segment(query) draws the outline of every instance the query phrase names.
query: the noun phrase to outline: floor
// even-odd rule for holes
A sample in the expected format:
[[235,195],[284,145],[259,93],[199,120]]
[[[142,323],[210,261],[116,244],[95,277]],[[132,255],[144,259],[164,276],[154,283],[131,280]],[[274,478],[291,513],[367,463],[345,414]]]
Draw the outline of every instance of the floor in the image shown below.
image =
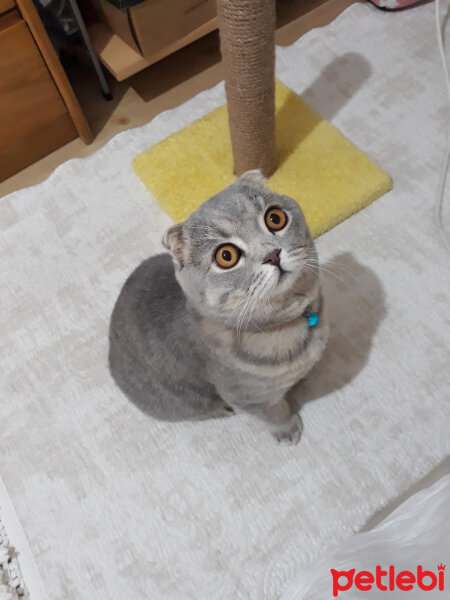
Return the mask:
[[[100,155],[86,162],[65,164],[57,177],[0,203],[1,216],[11,233],[1,257],[7,264],[13,258],[13,269],[0,268],[11,309],[6,315],[7,334],[17,322],[21,370],[17,371],[14,343],[8,343],[7,363],[17,384],[5,388],[12,400],[0,406],[13,419],[0,440],[5,456],[17,435],[17,425],[24,429],[15,462],[2,465],[2,473],[50,590],[58,584],[54,597],[79,597],[79,585],[92,592],[110,583],[110,598],[123,597],[122,589],[143,588],[145,592],[134,597],[148,597],[147,582],[138,576],[153,571],[152,542],[158,538],[165,553],[168,539],[184,533],[199,512],[205,525],[193,529],[211,536],[199,539],[194,550],[176,544],[170,571],[177,573],[177,558],[186,556],[186,576],[179,575],[180,591],[202,559],[212,568],[199,571],[199,580],[217,592],[219,578],[245,585],[242,598],[249,589],[266,592],[251,597],[278,598],[279,583],[288,580],[287,564],[294,571],[300,552],[309,552],[319,536],[329,537],[347,513],[347,497],[354,506],[366,506],[364,521],[367,530],[414,491],[449,471],[449,458],[431,471],[426,468],[432,448],[437,447],[436,422],[444,423],[445,413],[438,394],[445,347],[441,345],[446,299],[442,257],[435,240],[431,217],[432,195],[437,182],[436,165],[441,162],[443,87],[432,66],[435,53],[432,12],[425,5],[392,18],[376,14],[372,40],[363,27],[356,43],[352,41],[353,22],[345,25],[345,15],[328,29],[311,33],[323,37],[314,68],[303,43],[294,63],[285,59],[286,82],[302,79],[313,103],[362,148],[367,148],[388,168],[395,182],[394,190],[318,240],[322,256],[357,256],[347,262],[354,284],[349,293],[337,278],[328,278],[334,329],[330,357],[345,357],[345,362],[330,360],[323,378],[315,380],[317,402],[307,403],[304,444],[283,457],[301,477],[289,476],[289,485],[281,486],[273,468],[277,461],[276,448],[258,441],[254,425],[217,436],[218,423],[209,423],[203,439],[178,427],[174,445],[172,427],[157,426],[123,410],[121,402],[107,387],[110,382],[98,359],[105,351],[108,313],[119,285],[140,256],[152,249],[155,214],[148,207],[148,195],[136,184],[129,204],[122,201],[130,180],[119,173],[124,157],[138,153],[153,133],[156,121],[148,124],[137,146],[138,131],[127,131],[118,143],[104,149],[110,164]],[[352,94],[355,69],[337,69],[335,58],[345,53],[354,56],[366,42],[368,48],[363,55],[374,70],[370,85]],[[417,479],[413,473],[429,473],[384,510],[372,516],[381,499],[369,501],[375,489],[385,495],[387,482],[400,492]],[[155,489],[159,490],[168,513],[159,538],[150,527],[159,515]],[[341,89],[328,99],[322,73],[331,64]],[[75,334],[71,344],[52,345],[53,324]],[[197,488],[189,477],[189,460],[205,474]],[[335,472],[342,475],[330,494],[320,494],[321,482],[332,483]],[[404,113],[405,93],[413,73],[415,94]],[[36,381],[44,381],[38,410],[32,410]],[[314,509],[329,496],[333,500],[318,510],[323,526],[317,527]],[[93,188],[89,175],[104,171],[100,187]],[[160,92],[177,102],[176,83]],[[251,536],[261,535],[256,551],[246,552]],[[231,569],[220,553],[221,544],[236,551],[229,552]],[[229,523],[244,533],[240,549]],[[363,128],[371,99],[373,125]],[[18,402],[22,418],[19,423],[9,408]],[[162,463],[146,458],[155,449],[161,452]],[[418,37],[393,35],[398,31],[414,32],[420,26]],[[47,428],[44,446],[32,439]],[[64,389],[60,403],[47,391]],[[420,345],[411,323],[421,323]],[[255,466],[255,470],[229,468],[230,464]],[[54,510],[48,530],[42,517]],[[130,452],[138,466],[130,476]],[[105,420],[101,436],[90,433]],[[120,488],[114,485],[117,472],[124,478]],[[202,461],[205,446],[216,448]],[[358,514],[343,520],[354,527]],[[198,497],[212,501],[205,511]],[[249,511],[256,497],[255,523]],[[366,473],[374,485],[361,486]],[[397,54],[415,63],[392,60]],[[401,357],[402,361],[386,360],[386,356]],[[61,448],[56,456],[47,448]],[[349,424],[344,431],[335,423]],[[311,491],[317,492],[312,506]]]
[[[101,96],[89,65],[81,63],[72,66],[69,74],[72,84],[95,135],[94,143],[86,145],[78,138],[16,174],[0,184],[0,197],[22,188],[35,184],[47,178],[56,167],[69,159],[91,155],[119,132],[145,124],[161,112],[179,105],[200,92],[213,86],[223,79],[218,31],[216,31],[119,84],[111,75],[109,80],[114,96],[112,102],[106,102]],[[282,46],[288,46],[310,29],[327,24],[346,8],[357,0],[279,0],[276,43]]]
[[[19,173],[0,185],[0,197],[10,192],[43,180],[60,164],[71,158],[86,156],[94,152],[120,131],[143,125],[161,112],[181,104],[200,92],[215,85],[223,79],[223,72],[220,53],[220,42],[218,32],[212,33],[120,84],[111,76],[109,80],[114,93],[113,101],[105,104],[98,92],[92,75],[87,81],[85,65],[80,65],[71,72],[72,83],[94,131],[95,141],[87,147],[79,138]],[[276,40],[277,45],[288,46],[312,28],[326,25],[349,5],[362,0],[286,0],[279,6]],[[370,529],[378,524],[411,495],[429,486],[450,472],[450,458],[447,459],[393,503],[374,515],[363,529]]]
[[[212,33],[122,83],[109,76],[109,82],[115,96],[111,102],[104,101],[98,91],[94,77],[86,64],[73,65],[69,74],[75,90],[96,137],[91,145],[86,145],[78,138],[8,179],[0,184],[0,197],[27,186],[33,185],[45,179],[57,166],[70,159],[82,157],[92,154],[118,133],[127,129],[143,125],[161,112],[181,104],[200,92],[213,86],[223,79],[218,31]],[[318,0],[285,0],[282,12],[279,18],[276,41],[281,46],[288,46],[310,29],[327,24],[348,6],[358,0],[323,0],[317,8]],[[411,494],[429,485],[450,471],[449,458],[406,494],[374,516],[367,524],[365,529],[370,529],[378,523]]]

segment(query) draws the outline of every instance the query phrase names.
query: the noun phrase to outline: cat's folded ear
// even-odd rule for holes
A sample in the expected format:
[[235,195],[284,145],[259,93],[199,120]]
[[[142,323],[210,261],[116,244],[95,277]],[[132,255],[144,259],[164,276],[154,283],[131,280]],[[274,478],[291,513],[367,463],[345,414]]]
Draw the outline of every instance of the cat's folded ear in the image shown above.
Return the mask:
[[237,182],[243,183],[255,188],[259,188],[259,189],[263,188],[265,183],[266,179],[263,175],[260,169],[256,169],[254,170],[250,170],[243,173],[237,180]]
[[184,223],[179,223],[169,228],[164,234],[162,242],[164,246],[172,255],[173,261],[177,269],[182,269],[185,261],[185,241],[183,231]]

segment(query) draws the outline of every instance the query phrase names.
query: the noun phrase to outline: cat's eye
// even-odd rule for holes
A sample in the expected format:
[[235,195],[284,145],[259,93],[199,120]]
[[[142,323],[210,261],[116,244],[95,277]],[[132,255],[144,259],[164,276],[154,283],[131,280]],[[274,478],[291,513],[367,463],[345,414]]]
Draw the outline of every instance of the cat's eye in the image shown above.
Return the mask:
[[265,215],[265,223],[269,230],[274,231],[280,231],[286,226],[287,222],[287,217],[284,211],[277,207],[273,207],[268,209]]
[[235,246],[231,244],[226,244],[219,247],[216,251],[215,256],[215,260],[218,266],[224,269],[228,269],[234,267],[240,259],[241,253],[239,249]]

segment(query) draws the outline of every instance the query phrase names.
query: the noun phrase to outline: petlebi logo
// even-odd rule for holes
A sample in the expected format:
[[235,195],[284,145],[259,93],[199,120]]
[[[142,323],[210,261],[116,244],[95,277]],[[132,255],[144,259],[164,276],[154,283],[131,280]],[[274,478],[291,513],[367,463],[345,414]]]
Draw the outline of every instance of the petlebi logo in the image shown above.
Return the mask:
[[[424,591],[438,590],[445,591],[445,571],[446,565],[440,563],[435,570],[427,570],[421,565],[417,566],[416,571],[406,571],[408,570],[397,571],[394,565],[390,565],[385,569],[379,565],[376,566],[375,572],[365,570],[357,572],[354,568],[347,571],[339,571],[331,569],[333,597],[338,597],[341,592],[345,592],[354,587],[360,591],[369,591],[373,589],[377,589],[383,591],[410,591],[416,589]],[[341,594],[343,600],[345,600],[345,594]]]

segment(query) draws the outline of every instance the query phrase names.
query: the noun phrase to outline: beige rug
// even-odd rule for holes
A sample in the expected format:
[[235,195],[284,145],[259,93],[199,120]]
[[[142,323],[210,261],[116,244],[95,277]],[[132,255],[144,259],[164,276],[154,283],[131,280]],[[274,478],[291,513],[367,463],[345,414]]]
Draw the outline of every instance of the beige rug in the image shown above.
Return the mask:
[[170,223],[132,170],[131,160],[136,154],[224,102],[221,85],[154,119],[148,126],[120,134],[94,156],[62,165],[47,182],[11,195],[0,202],[0,346],[2,370],[0,385],[0,473],[28,540],[49,599],[276,600],[293,576],[331,546],[360,529],[377,510],[391,501],[442,460],[449,423],[448,270],[432,216],[446,120],[444,88],[435,45],[432,3],[394,14],[379,12],[365,4],[352,6],[327,28],[310,32],[292,46],[278,51],[277,75],[393,176],[394,190],[317,240],[320,254],[338,277],[324,273],[333,333],[326,356],[304,389],[304,436],[296,448],[277,447],[263,426],[249,416],[199,424],[159,424],[140,414],[113,386],[106,367],[108,318],[123,280],[139,261],[160,249],[161,233]]

